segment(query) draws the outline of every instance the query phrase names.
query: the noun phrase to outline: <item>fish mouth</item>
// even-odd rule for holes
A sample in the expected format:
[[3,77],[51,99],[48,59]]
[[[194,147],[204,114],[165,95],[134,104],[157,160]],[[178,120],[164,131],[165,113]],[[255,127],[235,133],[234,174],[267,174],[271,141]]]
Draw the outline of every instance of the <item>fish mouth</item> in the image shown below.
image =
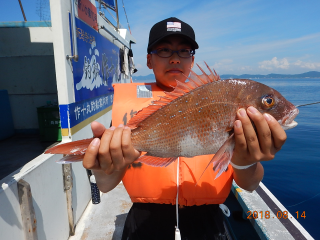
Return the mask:
[[282,119],[278,121],[283,129],[286,130],[296,127],[298,124],[295,120],[294,122],[295,117],[299,114],[299,110],[296,108],[294,109]]

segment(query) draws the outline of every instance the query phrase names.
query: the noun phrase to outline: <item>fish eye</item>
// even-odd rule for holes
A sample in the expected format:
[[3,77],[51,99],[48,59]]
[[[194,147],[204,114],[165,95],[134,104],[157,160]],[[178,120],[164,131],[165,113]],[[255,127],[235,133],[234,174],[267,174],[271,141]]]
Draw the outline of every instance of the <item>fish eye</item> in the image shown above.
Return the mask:
[[272,107],[273,105],[274,107],[275,102],[274,98],[271,96],[264,96],[266,97],[262,98],[262,103],[264,107],[268,109]]

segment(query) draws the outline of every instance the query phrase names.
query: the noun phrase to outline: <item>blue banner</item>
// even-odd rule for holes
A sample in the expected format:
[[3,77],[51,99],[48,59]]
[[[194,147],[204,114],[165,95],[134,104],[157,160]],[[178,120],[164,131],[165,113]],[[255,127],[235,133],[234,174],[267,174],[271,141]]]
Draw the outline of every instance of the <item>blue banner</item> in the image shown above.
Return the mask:
[[116,9],[115,5],[114,0],[100,0],[103,2],[109,7],[114,10]]
[[[64,105],[60,105],[60,112],[61,128],[69,128],[69,123],[71,128],[80,123],[88,118],[109,107],[113,104],[113,92],[110,92],[110,93],[96,97],[91,99]],[[69,115],[69,120],[68,118]]]
[[75,101],[77,102],[103,95],[109,92],[113,91],[112,84],[118,82],[120,78],[119,59],[119,48],[101,35],[96,31],[80,20],[76,18],[77,36],[77,45],[79,58],[78,62],[73,62],[74,87],[75,97]]

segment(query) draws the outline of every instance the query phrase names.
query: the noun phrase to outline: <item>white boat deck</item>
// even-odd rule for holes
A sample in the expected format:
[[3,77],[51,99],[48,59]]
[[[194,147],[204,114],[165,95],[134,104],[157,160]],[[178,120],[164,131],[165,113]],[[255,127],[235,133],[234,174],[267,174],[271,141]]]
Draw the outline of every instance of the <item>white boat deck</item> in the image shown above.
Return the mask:
[[[132,205],[132,203],[121,181],[121,183],[114,189],[107,193],[101,194],[101,203],[96,205],[89,203],[85,211],[76,226],[75,235],[70,237],[69,240],[117,240],[121,239],[124,224],[129,210]],[[242,208],[246,212],[250,210],[259,212],[260,210],[269,211],[271,219],[262,219],[258,218],[249,220],[254,228],[257,232],[261,240],[262,239],[288,239],[313,239],[309,234],[294,218],[289,212],[288,219],[278,219],[275,214],[273,209],[263,200],[260,196],[265,190],[276,205],[276,211],[280,210],[282,212],[287,211],[282,205],[261,182],[258,192],[249,193],[249,192],[239,190],[236,184],[233,185],[233,190]]]
[[132,203],[122,183],[120,183],[116,188],[109,192],[101,194],[101,200],[100,204],[95,205],[90,201],[85,211],[76,226],[75,232],[74,236],[69,237],[69,240],[117,240],[121,239],[123,228],[126,218],[128,212],[132,204]]

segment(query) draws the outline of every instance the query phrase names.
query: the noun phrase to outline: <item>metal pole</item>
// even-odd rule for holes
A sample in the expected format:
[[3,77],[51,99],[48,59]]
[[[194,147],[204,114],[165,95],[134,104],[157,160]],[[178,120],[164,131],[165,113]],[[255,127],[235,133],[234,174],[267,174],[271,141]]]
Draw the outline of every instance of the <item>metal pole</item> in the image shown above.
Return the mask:
[[128,19],[125,8],[123,0],[122,1],[123,7],[126,17],[128,26],[130,33],[131,34],[132,34],[131,31]]
[[78,61],[78,57],[77,40],[77,31],[75,23],[75,13],[74,4],[75,0],[70,0],[71,4],[71,13],[72,29],[72,33],[73,51],[73,56],[71,56],[71,57],[67,55],[67,59],[72,59],[76,62]]
[[118,7],[117,0],[115,0],[116,5],[116,9],[117,21],[117,31],[119,28],[119,20]]
[[24,18],[24,21],[27,21],[23,8],[21,1],[22,0],[18,0],[20,5],[21,10]]

